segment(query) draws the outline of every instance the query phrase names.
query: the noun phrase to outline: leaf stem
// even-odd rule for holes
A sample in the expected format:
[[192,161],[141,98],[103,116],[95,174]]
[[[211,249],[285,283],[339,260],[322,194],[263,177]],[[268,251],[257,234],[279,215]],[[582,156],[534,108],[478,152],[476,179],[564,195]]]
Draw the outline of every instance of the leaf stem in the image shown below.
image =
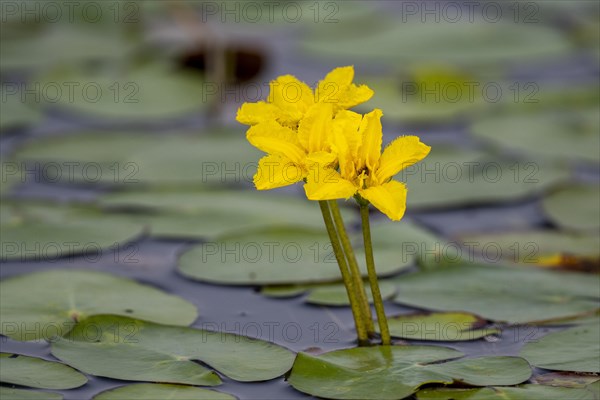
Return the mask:
[[364,345],[368,343],[368,337],[363,316],[361,311],[345,256],[342,249],[338,235],[333,220],[330,207],[327,201],[319,201],[320,208],[322,213],[324,222],[337,260],[350,303],[357,333],[359,346]]
[[364,244],[368,276],[380,331],[383,346],[384,345],[391,345],[391,339],[380,290],[378,283],[378,279],[375,268],[371,237],[369,215],[369,203],[365,201],[360,203],[360,210]]
[[356,293],[366,327],[367,332],[369,336],[373,335],[375,331],[371,309],[367,296],[362,277],[353,249],[348,236],[338,204],[336,200],[330,200],[329,204],[337,232],[346,257],[353,283],[355,293]]

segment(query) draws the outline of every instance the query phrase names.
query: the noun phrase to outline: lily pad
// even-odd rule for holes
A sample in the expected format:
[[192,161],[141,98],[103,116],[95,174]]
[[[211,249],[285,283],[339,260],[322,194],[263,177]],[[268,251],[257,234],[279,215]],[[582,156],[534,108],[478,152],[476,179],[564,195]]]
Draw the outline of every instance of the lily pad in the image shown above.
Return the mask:
[[389,400],[402,399],[414,393],[423,385],[431,383],[449,384],[456,382],[477,386],[498,385],[514,385],[527,380],[531,375],[531,369],[526,361],[517,357],[487,357],[453,360],[462,357],[462,353],[448,348],[428,346],[377,346],[339,350],[315,356],[305,353],[299,353],[287,381],[296,389],[314,396],[331,399],[360,399]]
[[[71,66],[75,64],[93,61],[107,61],[120,59],[133,49],[134,45],[125,39],[122,32],[117,29],[107,29],[101,32],[93,29],[81,29],[72,24],[53,24],[47,24],[35,35],[29,35],[13,40],[2,40],[0,55],[0,69],[5,70],[42,69],[60,65],[67,65]],[[68,86],[62,86],[64,93],[68,92]]]
[[[2,101],[2,109],[0,112],[0,132],[10,129],[28,126],[34,124],[39,120],[41,116],[40,112],[37,108],[35,103],[31,104],[23,101],[20,92],[15,94],[4,94]],[[10,84],[8,83],[3,83],[4,89],[7,90]],[[18,87],[18,83],[14,83],[15,87]]]
[[377,60],[391,65],[430,64],[477,66],[490,66],[519,60],[563,55],[571,49],[569,43],[558,31],[540,24],[525,24],[499,19],[491,23],[480,17],[468,20],[463,12],[463,18],[456,21],[430,19],[422,23],[420,16],[403,15],[401,23],[393,20],[378,22],[380,27],[369,34],[356,35],[355,26],[351,25],[339,30],[330,30],[327,36],[317,29],[303,41],[303,47],[306,51],[330,58],[354,60]]
[[497,233],[473,235],[460,237],[465,249],[472,248],[474,252],[473,256],[488,262],[498,262],[513,263],[525,265],[559,266],[563,261],[563,256],[575,258],[595,260],[600,259],[600,236],[596,234],[573,233],[543,230],[533,231]]
[[143,225],[113,216],[106,216],[93,208],[63,207],[44,206],[33,203],[29,204],[23,203],[7,204],[3,203],[0,207],[3,218],[0,224],[0,259],[4,261],[9,260],[17,260],[56,261],[62,257],[72,256],[78,254],[90,254],[94,258],[98,257],[104,252],[117,249],[125,243],[138,237],[143,231]]
[[0,398],[8,400],[62,400],[63,396],[58,393],[47,392],[8,388],[9,387],[0,386]]
[[442,313],[399,315],[394,317],[388,317],[388,322],[391,335],[397,337],[405,339],[437,341],[466,341],[479,339],[486,336],[500,333],[500,329],[490,328],[478,328],[486,323],[473,314],[453,312],[455,313]]
[[[293,297],[309,293],[304,300],[308,303],[313,304],[331,306],[349,306],[350,302],[347,296],[346,289],[343,284],[338,283],[334,284],[300,285],[286,286],[269,286],[262,288],[261,293],[266,296],[276,298]],[[382,298],[385,300],[392,298],[396,292],[396,288],[393,283],[385,280],[380,280],[379,282]],[[373,304],[372,295],[369,284],[366,280],[364,283],[366,289],[368,301]]]
[[594,394],[588,390],[576,388],[564,388],[529,384],[512,387],[495,387],[471,389],[460,389],[438,388],[425,389],[417,392],[417,400],[512,400],[533,399],[556,400],[595,400]]
[[[208,105],[208,99],[202,94],[205,90],[202,76],[193,72],[178,70],[163,63],[155,63],[140,66],[116,68],[112,70],[92,71],[80,69],[58,69],[40,78],[41,95],[47,104],[56,104],[76,112],[103,117],[145,120],[167,118],[200,111]],[[54,94],[49,88],[51,84],[60,88],[75,87],[71,96]]]
[[102,392],[94,397],[93,400],[121,400],[125,399],[132,400],[154,400],[159,399],[182,400],[236,400],[234,396],[212,390],[182,385],[164,384],[140,383],[120,387]]
[[[45,165],[51,162],[57,162],[64,172],[61,181],[69,179],[68,183],[101,183],[134,187],[150,184],[159,185],[171,185],[204,186],[212,184],[222,186],[226,184],[232,186],[251,185],[261,153],[248,144],[242,131],[211,130],[200,134],[171,133],[159,134],[93,133],[37,140],[16,153],[15,158],[22,162],[33,161],[40,162],[42,171]],[[72,167],[73,172],[69,173],[67,161],[76,163]]]
[[593,230],[598,231],[600,228],[600,200],[600,186],[596,185],[581,185],[568,187],[546,196],[543,200],[542,205],[545,212],[553,222],[562,228],[573,230]]
[[424,82],[414,82],[391,78],[365,78],[361,81],[368,82],[368,86],[377,94],[368,103],[359,106],[359,110],[365,113],[374,108],[379,108],[385,110],[385,120],[405,123],[410,122],[422,122],[427,123],[438,122],[455,118],[464,115],[479,113],[488,105],[481,96],[481,88],[479,92],[470,89],[472,84],[482,85],[475,79],[471,79],[462,83],[456,80],[445,82],[434,78]]
[[245,382],[269,380],[284,374],[292,365],[294,353],[280,346],[264,341],[231,334],[188,328],[162,325],[116,316],[97,316],[85,320],[74,328],[66,338],[60,339],[52,344],[52,354],[84,372],[94,375],[124,380],[145,381],[211,386],[219,385],[222,381],[215,372],[194,361],[200,361],[232,379]]
[[[191,236],[215,238],[261,228],[294,226],[324,230],[324,223],[318,205],[297,196],[290,196],[247,190],[220,190],[216,191],[152,191],[118,192],[100,197],[100,204],[112,210],[125,210],[136,209],[136,213],[122,214],[124,218],[146,223],[150,226],[150,233],[158,236],[179,237]],[[356,214],[349,211],[344,213],[345,221],[351,221]]]
[[165,293],[155,288],[128,279],[94,271],[59,269],[28,274],[0,281],[0,306],[1,334],[17,340],[51,339],[64,335],[70,331],[77,322],[98,314],[129,315],[133,317],[160,323],[184,326],[191,324],[197,318],[197,311],[195,306],[179,297]]
[[527,161],[512,161],[488,155],[478,159],[465,159],[456,151],[457,158],[449,161],[448,156],[453,152],[447,148],[438,150],[444,153],[443,157],[435,156],[435,146],[432,151],[433,157],[428,157],[421,162],[402,171],[395,177],[399,180],[405,182],[410,191],[407,200],[407,207],[414,209],[445,208],[471,205],[492,204],[518,200],[535,195],[558,183],[566,180],[569,176],[569,170],[561,166]]
[[484,139],[500,148],[543,159],[573,160],[596,163],[600,162],[600,155],[597,150],[600,146],[600,138],[597,133],[600,129],[600,117],[597,112],[597,107],[563,113],[555,111],[535,113],[500,115],[481,120],[473,124],[470,132],[476,137]]
[[[328,237],[323,230],[272,229],[254,233],[239,235],[201,244],[182,254],[179,263],[179,270],[186,276],[198,280],[215,283],[235,285],[271,285],[304,284],[341,281],[339,269]],[[384,249],[374,251],[378,274],[383,276],[392,274],[410,266],[410,260],[403,259],[397,249]],[[357,251],[356,255],[363,275],[367,274],[362,253]]]
[[569,372],[549,372],[532,378],[532,382],[538,384],[550,386],[580,388],[589,386],[589,385],[600,381],[600,377],[596,375],[584,374]]
[[397,303],[425,309],[444,311],[469,312],[490,320],[514,323],[525,323],[571,317],[596,311],[599,307],[598,300],[600,293],[599,277],[587,274],[558,272],[509,267],[478,265],[454,265],[405,275],[397,279],[398,295],[394,298]]
[[532,364],[538,367],[551,370],[600,373],[600,364],[598,361],[600,358],[600,325],[589,324],[568,329],[563,331],[551,333],[537,340],[525,344],[520,354]]
[[42,359],[18,354],[0,353],[0,382],[43,389],[69,389],[78,387],[84,385],[87,381],[87,377],[68,366],[60,363],[47,361]]

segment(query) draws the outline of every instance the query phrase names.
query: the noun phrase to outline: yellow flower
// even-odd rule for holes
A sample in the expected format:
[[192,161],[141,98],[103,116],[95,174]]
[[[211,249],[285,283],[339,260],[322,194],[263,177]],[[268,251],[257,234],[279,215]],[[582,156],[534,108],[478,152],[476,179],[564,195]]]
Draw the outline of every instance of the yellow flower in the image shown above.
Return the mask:
[[331,148],[337,155],[339,163],[339,171],[324,164],[319,164],[319,168],[307,176],[305,191],[308,198],[312,200],[329,200],[341,198],[348,198],[357,194],[371,203],[392,220],[400,220],[405,213],[407,189],[404,184],[390,179],[403,169],[418,162],[428,155],[430,147],[424,144],[415,136],[404,136],[396,138],[381,154],[382,141],[381,110],[377,109],[363,116],[350,111],[341,111],[335,116],[331,138]]
[[341,110],[350,108],[367,101],[372,97],[373,91],[365,85],[358,86],[352,83],[354,76],[354,69],[351,65],[334,69],[328,73],[324,79],[319,82],[314,92],[310,87],[293,76],[289,75],[282,76],[270,82],[270,94],[267,102],[244,103],[238,111],[236,119],[240,123],[253,126],[266,121],[276,121],[280,124],[296,130],[300,121],[314,104],[323,103],[331,103],[334,114]]
[[300,122],[297,131],[282,125],[273,120],[267,120],[251,127],[247,132],[247,139],[254,146],[268,154],[259,161],[258,170],[254,178],[255,187],[259,190],[266,190],[293,184],[304,179],[312,167],[316,165],[328,166],[336,161],[335,155],[331,151],[331,145],[328,135],[333,127],[333,106],[328,103],[319,103],[310,107]]

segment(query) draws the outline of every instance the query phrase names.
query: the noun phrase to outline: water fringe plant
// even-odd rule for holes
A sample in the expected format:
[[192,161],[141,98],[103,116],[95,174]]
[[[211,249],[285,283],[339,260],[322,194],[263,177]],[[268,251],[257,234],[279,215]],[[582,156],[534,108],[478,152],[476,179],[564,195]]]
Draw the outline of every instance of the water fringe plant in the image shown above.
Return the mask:
[[368,100],[375,94],[367,86],[353,84],[354,70],[351,65],[334,69],[312,89],[305,83],[290,75],[281,76],[270,82],[270,93],[267,101],[243,104],[237,112],[237,121],[248,126],[247,141],[267,154],[259,161],[254,183],[258,190],[267,190],[303,182],[307,199],[318,201],[324,221],[349,299],[354,319],[359,345],[366,345],[375,333],[373,318],[359,267],[338,206],[337,199],[355,199],[360,209],[368,278],[375,307],[382,345],[389,345],[391,340],[375,267],[368,208],[371,204],[394,221],[400,220],[405,213],[407,190],[404,184],[392,179],[400,170],[418,162],[428,155],[430,147],[424,144],[415,136],[402,136],[395,139],[382,151],[382,111],[378,109],[364,115],[347,110]]

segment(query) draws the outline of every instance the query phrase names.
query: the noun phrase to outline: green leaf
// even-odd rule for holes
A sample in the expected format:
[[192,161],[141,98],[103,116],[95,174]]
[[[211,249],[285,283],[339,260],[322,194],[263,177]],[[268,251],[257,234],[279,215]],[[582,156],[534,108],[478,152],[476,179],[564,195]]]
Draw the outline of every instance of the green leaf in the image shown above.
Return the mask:
[[7,279],[0,282],[0,333],[17,340],[51,339],[68,333],[77,322],[97,314],[129,315],[133,317],[160,323],[185,326],[191,324],[197,318],[197,311],[194,305],[177,296],[171,295],[152,287],[138,283],[132,280],[94,271],[59,269],[28,274]]
[[[314,231],[294,229],[273,229],[255,233],[233,236],[199,245],[182,254],[179,261],[179,269],[184,275],[194,279],[215,283],[238,285],[276,285],[332,282],[341,280],[339,268],[327,235],[322,230]],[[401,254],[398,250],[388,249],[384,251],[374,252],[378,273],[383,276],[391,274],[406,268],[410,265],[410,260],[402,259]],[[357,250],[357,257],[363,276],[367,274],[363,254]]]
[[[110,210],[117,211],[121,209],[129,210],[135,208],[137,212],[129,214],[120,214],[126,219],[142,222],[149,224],[151,234],[159,236],[176,237],[190,236],[215,238],[270,227],[287,227],[294,226],[324,230],[324,223],[318,205],[301,197],[245,190],[191,191],[153,191],[119,192],[102,196],[99,202]],[[356,214],[349,211],[343,214],[348,223]]]
[[485,336],[500,333],[500,330],[493,328],[478,328],[478,326],[484,325],[485,321],[472,314],[456,312],[452,313],[438,313],[422,314],[400,315],[393,317],[388,317],[388,324],[392,336],[405,339],[439,341],[466,341],[479,339]]
[[84,385],[87,381],[86,377],[69,366],[60,363],[47,361],[42,359],[18,354],[0,353],[0,382],[43,389],[69,389],[78,387]]
[[413,209],[443,208],[485,204],[495,204],[530,197],[568,178],[568,170],[560,166],[530,162],[509,161],[489,154],[443,146],[433,146],[431,153],[423,161],[400,172],[395,178],[406,183],[408,188],[407,207]]
[[[25,69],[43,69],[61,65],[71,66],[80,63],[102,60],[116,60],[124,57],[134,47],[125,38],[122,31],[118,29],[106,29],[101,32],[93,29],[81,29],[72,24],[61,24],[51,23],[44,26],[35,34],[29,34],[19,38],[3,39],[0,52],[0,69],[21,71]],[[59,86],[63,93],[61,97],[68,97],[68,86]],[[51,93],[54,87],[48,87],[47,91]],[[21,26],[31,26],[20,23]],[[37,16],[43,20],[44,16]],[[34,85],[29,88],[34,90]]]
[[93,400],[154,400],[159,399],[182,400],[236,400],[234,396],[224,393],[217,392],[213,390],[182,385],[164,384],[141,383],[117,387],[118,388],[105,391],[94,397]]
[[356,24],[347,24],[343,30],[333,25],[326,36],[321,29],[316,29],[304,39],[302,45],[306,51],[330,58],[359,61],[376,59],[381,63],[393,65],[421,65],[426,64],[467,66],[472,69],[481,66],[491,67],[501,63],[508,63],[515,59],[519,60],[562,55],[570,50],[570,45],[558,31],[540,24],[519,24],[506,20],[502,20],[491,23],[479,17],[469,22],[463,13],[462,20],[456,21],[430,19],[422,23],[419,16],[411,16],[407,14],[402,16],[402,22],[398,23],[394,19],[377,19],[377,29],[373,29],[367,34],[356,35]]
[[0,386],[0,398],[7,400],[62,400],[63,396],[58,393],[47,392],[8,388],[9,387]]
[[600,204],[600,186],[596,185],[579,185],[565,188],[546,196],[543,200],[542,205],[544,211],[553,222],[562,228],[572,230],[583,230],[598,231],[600,228],[600,209],[597,204]]
[[[333,306],[349,306],[350,304],[344,284],[337,283],[335,284],[296,285],[288,286],[269,286],[261,288],[261,294],[270,297],[278,298],[291,297],[309,293],[304,300],[308,303],[320,305]],[[396,292],[396,288],[393,283],[385,280],[380,280],[379,282],[382,298],[385,300],[392,298]],[[372,295],[368,281],[364,282],[369,302],[373,303]]]
[[[40,161],[42,170],[46,162],[58,162],[63,171],[62,180],[68,182],[113,184],[134,188],[149,184],[158,185],[181,185],[199,187],[211,185],[250,186],[258,161],[263,154],[248,143],[243,132],[238,130],[211,130],[200,133],[168,133],[164,134],[148,133],[89,133],[36,140],[15,154],[16,161]],[[76,163],[71,174],[65,161]]]
[[56,261],[61,257],[72,256],[78,254],[89,254],[93,258],[99,257],[102,253],[125,247],[124,243],[133,240],[143,232],[143,224],[129,221],[113,216],[105,216],[95,209],[91,208],[59,206],[55,207],[38,205],[34,203],[18,203],[12,204],[4,202],[0,207],[3,218],[0,224],[0,260],[14,260]]
[[534,156],[538,159],[551,159],[583,161],[596,163],[600,161],[600,155],[597,150],[600,146],[600,137],[596,134],[600,129],[600,117],[597,112],[597,107],[587,109],[572,111],[568,113],[561,113],[557,111],[522,114],[512,114],[493,116],[479,121],[473,124],[471,132],[475,137],[484,139],[500,148],[521,153],[526,156]]
[[288,382],[296,389],[314,396],[332,399],[364,399],[385,400],[402,399],[414,393],[423,385],[431,383],[451,384],[456,381],[466,384],[478,386],[518,384],[530,378],[531,370],[526,361],[517,357],[486,357],[448,361],[463,356],[460,352],[448,348],[428,346],[379,346],[339,350],[315,356],[305,353],[299,353],[292,369]]
[[445,82],[434,79],[424,82],[407,82],[401,78],[364,77],[360,82],[366,82],[376,94],[368,103],[358,106],[359,111],[367,113],[374,108],[379,108],[385,111],[384,120],[406,123],[424,123],[441,122],[464,115],[481,113],[488,103],[484,102],[480,91],[471,91],[468,85],[481,85],[475,78],[464,82],[454,80],[449,82]]
[[[32,104],[27,102],[22,101],[21,93],[12,94],[3,94],[2,103],[2,109],[0,113],[0,132],[1,132],[7,129],[16,128],[27,126],[34,124],[40,119],[41,115],[35,103]],[[2,84],[8,89],[10,83],[7,82]],[[14,83],[15,87],[19,84]]]
[[[177,117],[183,114],[198,112],[207,106],[210,98],[206,98],[202,76],[194,72],[190,72],[159,63],[101,71],[71,68],[55,70],[40,78],[40,88],[47,88],[50,84],[66,88],[74,85],[73,96],[61,95],[57,101],[52,97],[46,102],[49,104],[55,104],[78,113],[110,118],[120,118],[146,120]],[[46,92],[42,90],[42,95]]]
[[600,326],[596,324],[589,324],[568,329],[563,331],[551,333],[537,340],[525,344],[520,354],[532,364],[538,367],[551,370],[600,373],[600,364],[598,361],[600,358]]
[[219,376],[211,370],[195,362],[200,361],[232,379],[239,381],[260,381],[272,379],[284,374],[292,365],[294,354],[283,347],[264,341],[231,334],[188,328],[162,325],[116,316],[97,316],[85,320],[77,325],[66,338],[60,339],[52,344],[52,355],[89,374],[124,380],[145,381],[212,386],[221,384]]
[[496,262],[500,260],[506,263],[513,263],[525,265],[559,266],[562,262],[560,256],[565,255],[577,258],[588,258],[595,259],[600,258],[600,235],[596,234],[572,233],[565,232],[544,230],[533,231],[481,234],[461,237],[462,245],[474,248],[474,256],[485,261]]
[[397,303],[425,309],[444,311],[469,312],[490,320],[514,323],[522,323],[571,317],[596,311],[600,294],[599,277],[587,274],[555,272],[530,269],[480,265],[455,265],[401,276],[397,279],[398,295],[394,298]]
[[533,383],[550,386],[564,387],[581,388],[586,387],[595,382],[600,381],[600,377],[596,375],[591,375],[568,372],[551,372],[535,376],[532,380]]
[[460,389],[438,388],[425,389],[417,392],[417,400],[520,400],[524,399],[565,400],[594,400],[595,398],[592,392],[585,389],[555,387],[529,384],[512,387],[495,387],[472,389]]

